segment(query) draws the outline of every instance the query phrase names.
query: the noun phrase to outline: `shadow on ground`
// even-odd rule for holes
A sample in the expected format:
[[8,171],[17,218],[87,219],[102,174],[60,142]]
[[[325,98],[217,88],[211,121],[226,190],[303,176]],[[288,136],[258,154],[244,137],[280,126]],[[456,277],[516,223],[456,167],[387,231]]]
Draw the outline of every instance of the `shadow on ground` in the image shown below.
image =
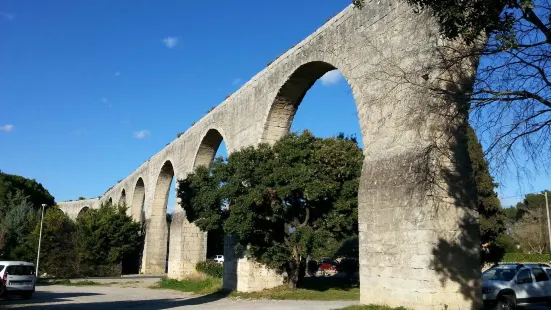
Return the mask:
[[21,304],[26,305],[38,303],[49,302],[49,303],[58,302],[68,301],[72,298],[81,297],[103,295],[98,293],[74,292],[52,293],[54,292],[40,292],[36,291],[32,299],[26,300],[22,299],[19,295],[15,294],[11,294],[4,297],[0,298],[0,309],[5,305],[16,304]]
[[350,280],[345,277],[341,277],[334,275],[335,276],[308,277],[304,278],[302,284],[301,289],[305,289],[323,292],[331,289],[336,290],[341,290],[348,291],[354,288],[359,288],[359,282]]
[[199,305],[216,301],[226,297],[231,293],[228,291],[223,291],[196,297],[188,298],[140,300],[112,301],[104,301],[85,303],[79,303],[44,305],[40,305],[43,303],[48,303],[65,301],[69,301],[68,298],[85,296],[104,295],[95,293],[64,293],[42,292],[36,292],[34,297],[30,300],[11,299],[5,300],[0,300],[0,308],[6,306],[13,305],[17,308],[22,306],[26,309],[82,309],[86,310],[107,309],[168,309],[176,307]]

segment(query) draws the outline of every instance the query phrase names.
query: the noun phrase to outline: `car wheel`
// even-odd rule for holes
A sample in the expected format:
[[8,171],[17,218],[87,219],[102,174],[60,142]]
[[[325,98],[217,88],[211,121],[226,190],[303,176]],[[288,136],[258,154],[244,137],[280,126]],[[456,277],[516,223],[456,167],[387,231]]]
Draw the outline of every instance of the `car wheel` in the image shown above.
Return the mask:
[[0,297],[3,297],[4,296],[6,291],[4,286],[0,284]]
[[515,303],[515,297],[511,295],[504,295],[499,298],[496,308],[496,310],[513,310],[516,308]]

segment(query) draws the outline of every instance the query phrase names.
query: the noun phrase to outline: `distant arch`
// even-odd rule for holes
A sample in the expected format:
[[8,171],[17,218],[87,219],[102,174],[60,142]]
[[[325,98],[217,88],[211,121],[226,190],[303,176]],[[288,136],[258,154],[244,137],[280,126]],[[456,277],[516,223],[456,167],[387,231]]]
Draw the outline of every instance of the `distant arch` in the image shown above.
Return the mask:
[[78,212],[77,219],[79,218],[89,211],[89,207],[87,206],[85,206]]
[[132,200],[131,213],[132,211],[132,217],[134,221],[142,223],[145,221],[145,185],[142,177],[139,177],[135,185]]
[[170,187],[174,176],[174,169],[171,161],[167,159],[164,163],[159,172],[155,186],[153,203],[151,207],[151,217],[147,226],[146,241],[146,248],[145,258],[146,256],[145,268],[147,273],[164,273],[166,270],[166,264],[168,244],[168,230],[166,212],[167,214],[167,205]]
[[218,130],[214,129],[209,129],[203,138],[199,146],[193,165],[194,169],[200,166],[204,166],[208,167],[212,162],[220,145],[224,139]]
[[126,205],[126,193],[125,189],[122,189],[122,190],[119,200],[118,204],[121,205]]

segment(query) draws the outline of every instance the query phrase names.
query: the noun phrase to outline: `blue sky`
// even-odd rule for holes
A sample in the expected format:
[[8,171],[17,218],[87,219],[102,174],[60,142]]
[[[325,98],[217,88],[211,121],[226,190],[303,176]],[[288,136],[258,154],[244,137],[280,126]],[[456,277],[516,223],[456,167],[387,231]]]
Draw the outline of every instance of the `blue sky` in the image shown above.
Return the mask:
[[[188,127],[278,56],[304,38],[349,4],[350,0],[316,0],[263,2],[257,1],[104,1],[43,1],[9,0],[0,2],[0,156],[0,170],[37,179],[60,201],[85,197],[96,197],[131,172]],[[316,135],[329,136],[341,132],[360,135],[354,102],[348,84],[336,74],[319,81],[307,94],[297,113],[292,130],[311,129]],[[521,191],[514,177],[505,177],[498,180],[503,185],[498,192],[502,198],[551,187],[550,179],[540,176],[533,180],[523,182]],[[509,205],[520,198],[513,197],[503,200]]]

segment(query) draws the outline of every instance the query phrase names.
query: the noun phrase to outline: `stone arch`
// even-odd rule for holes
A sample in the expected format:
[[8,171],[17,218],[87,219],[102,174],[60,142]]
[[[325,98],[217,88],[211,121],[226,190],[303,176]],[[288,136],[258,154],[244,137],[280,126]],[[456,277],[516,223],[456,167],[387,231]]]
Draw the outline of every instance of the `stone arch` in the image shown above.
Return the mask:
[[108,202],[108,204],[112,205],[113,203],[113,198],[111,197],[109,197]]
[[126,205],[126,192],[124,188],[123,188],[121,192],[120,197],[118,203],[120,205]]
[[[284,84],[280,87],[274,100],[269,109],[268,115],[265,123],[261,141],[272,144],[288,133],[299,105],[310,88],[314,85],[316,81],[329,71],[337,70],[337,67],[329,63],[322,61],[312,61],[301,65],[288,77]],[[352,89],[354,89],[348,79],[347,80]],[[354,98],[357,104],[356,95]]]
[[142,178],[143,177],[139,177],[135,185],[133,194],[132,201],[131,211],[133,220],[137,222],[143,223],[145,220],[145,212],[144,208],[145,198],[145,184]]
[[216,129],[209,129],[202,139],[197,152],[194,162],[193,169],[197,168],[199,166],[204,166],[208,167],[212,162],[220,145],[224,139],[220,132]]
[[77,217],[77,219],[84,215],[85,213],[89,211],[90,208],[88,206],[84,206],[83,208],[79,210]]
[[[307,93],[318,80],[327,73],[338,69],[350,87],[351,88],[356,108],[359,112],[358,102],[359,102],[351,82],[340,68],[336,60],[329,56],[330,62],[319,60],[309,60],[301,62],[288,74],[286,79],[280,84],[275,97],[268,108],[267,115],[265,119],[260,142],[265,143],[273,144],[290,132],[293,121],[299,107]],[[237,282],[244,282],[251,286],[259,285],[258,280],[253,276],[244,277],[237,272],[237,267],[232,265],[238,265],[235,258],[227,258],[227,253],[232,254],[231,251],[225,250],[225,260],[230,261],[225,265],[232,266],[225,270],[223,288],[234,289],[238,288]],[[264,267],[250,265],[249,268],[254,269],[253,274],[263,273],[271,275],[272,286],[278,285],[283,280],[272,270],[263,270]],[[361,125],[361,120],[358,119],[361,129],[362,139],[364,139],[364,129]],[[233,246],[237,240],[229,240]],[[362,191],[360,186],[358,192]],[[246,262],[239,262],[240,265]],[[236,279],[231,279],[233,275]],[[361,197],[360,192],[357,196]]]
[[166,265],[168,242],[168,229],[166,219],[168,197],[171,184],[175,171],[171,161],[166,160],[160,170],[156,182],[154,192],[153,203],[151,207],[151,217],[147,226],[146,240],[145,267],[146,273],[155,274],[165,273],[166,269]]

